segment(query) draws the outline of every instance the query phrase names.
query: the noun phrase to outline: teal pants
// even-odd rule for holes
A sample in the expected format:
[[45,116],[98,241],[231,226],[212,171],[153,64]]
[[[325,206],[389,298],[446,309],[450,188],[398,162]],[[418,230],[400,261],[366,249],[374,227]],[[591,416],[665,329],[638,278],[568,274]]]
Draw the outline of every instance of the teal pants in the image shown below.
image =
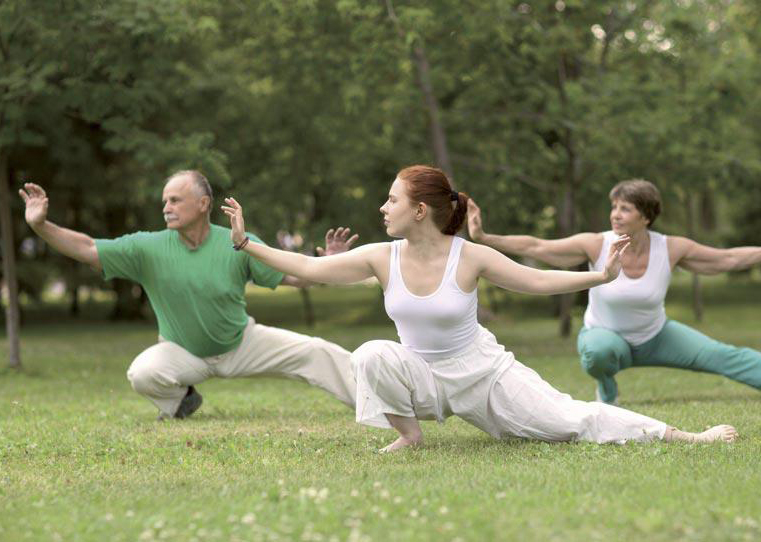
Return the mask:
[[761,390],[761,352],[748,348],[740,348],[717,341],[679,322],[668,320],[661,331],[654,337],[642,345],[632,346],[615,332],[601,328],[582,328],[578,337],[577,346],[582,367],[591,376],[597,380],[599,396],[605,403],[613,403],[616,399],[618,391],[614,376],[617,372],[630,367],[655,366],[687,369],[695,371],[718,374]]

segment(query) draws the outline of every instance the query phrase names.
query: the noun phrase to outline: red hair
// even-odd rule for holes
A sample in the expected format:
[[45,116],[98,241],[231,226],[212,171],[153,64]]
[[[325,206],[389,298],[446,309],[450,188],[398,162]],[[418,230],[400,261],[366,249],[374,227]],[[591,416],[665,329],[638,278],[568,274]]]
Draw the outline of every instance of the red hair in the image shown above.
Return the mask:
[[468,195],[463,192],[453,191],[451,183],[445,173],[437,168],[421,165],[415,165],[402,169],[396,176],[405,182],[408,196],[414,203],[423,202],[431,209],[432,219],[441,232],[446,235],[455,235],[464,223],[467,213]]

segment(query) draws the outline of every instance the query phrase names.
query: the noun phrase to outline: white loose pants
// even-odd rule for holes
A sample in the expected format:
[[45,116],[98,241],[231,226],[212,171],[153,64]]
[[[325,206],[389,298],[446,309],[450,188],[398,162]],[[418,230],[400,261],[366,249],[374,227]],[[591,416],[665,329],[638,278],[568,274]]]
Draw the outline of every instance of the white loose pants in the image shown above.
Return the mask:
[[239,347],[221,355],[201,358],[192,354],[177,344],[160,338],[160,342],[150,347],[137,356],[126,373],[134,390],[152,401],[162,413],[171,416],[175,413],[189,386],[198,384],[212,377],[228,378],[267,375],[299,379],[325,390],[350,407],[354,407],[356,385],[351,368],[349,351],[322,339],[255,323],[250,317]]
[[534,371],[519,362],[497,342],[493,334],[482,327],[473,345],[459,355],[442,360],[428,361],[400,344],[392,341],[371,341],[360,346],[351,356],[357,383],[356,421],[360,423],[378,427],[391,428],[384,413],[442,421],[450,415],[456,415],[497,438],[512,436],[549,441],[565,441],[582,440],[600,443],[663,439],[667,424],[628,410],[603,403],[578,401],[556,390]]

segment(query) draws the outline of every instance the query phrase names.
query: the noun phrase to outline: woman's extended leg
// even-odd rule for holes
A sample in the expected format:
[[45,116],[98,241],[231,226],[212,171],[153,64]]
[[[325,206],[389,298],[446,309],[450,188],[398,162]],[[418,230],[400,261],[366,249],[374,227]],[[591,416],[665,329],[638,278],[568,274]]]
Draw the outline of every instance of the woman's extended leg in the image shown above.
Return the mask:
[[732,426],[718,426],[700,434],[687,433],[671,428],[661,421],[621,408],[603,403],[578,401],[556,390],[531,369],[516,361],[494,384],[489,397],[489,410],[500,428],[498,436],[515,436],[550,441],[565,441],[582,440],[600,443],[623,443],[630,440],[639,441],[649,441],[657,439],[702,442],[718,440],[732,442],[738,435]]
[[657,366],[679,368],[718,374],[761,390],[761,352],[749,348],[733,346],[713,339],[677,321],[669,320],[658,335],[649,341],[632,349],[633,366]]

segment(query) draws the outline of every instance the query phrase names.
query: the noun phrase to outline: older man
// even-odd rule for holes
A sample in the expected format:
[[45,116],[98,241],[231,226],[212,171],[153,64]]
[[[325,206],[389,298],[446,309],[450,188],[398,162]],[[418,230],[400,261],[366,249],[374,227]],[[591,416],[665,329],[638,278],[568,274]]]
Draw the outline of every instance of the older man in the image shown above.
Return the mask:
[[[58,226],[47,220],[48,198],[40,186],[29,182],[19,192],[26,205],[25,219],[34,231],[57,251],[103,272],[105,279],[126,278],[139,283],[147,293],[159,324],[159,342],[139,354],[126,372],[133,389],[153,402],[159,408],[159,418],[185,418],[201,407],[202,397],[193,387],[211,377],[247,377],[264,374],[300,379],[325,390],[350,407],[355,403],[355,384],[347,350],[324,340],[258,324],[245,311],[244,289],[248,279],[263,287],[275,288],[279,284],[304,286],[300,280],[276,271],[231,248],[230,230],[209,222],[214,197],[208,180],[198,171],[181,171],[168,178],[163,190],[163,212],[167,229],[155,232],[139,232],[114,239],[94,239],[87,235]],[[327,252],[338,252],[348,249],[357,237],[348,238],[348,229],[326,234]],[[255,235],[248,234],[251,241],[262,243]]]

